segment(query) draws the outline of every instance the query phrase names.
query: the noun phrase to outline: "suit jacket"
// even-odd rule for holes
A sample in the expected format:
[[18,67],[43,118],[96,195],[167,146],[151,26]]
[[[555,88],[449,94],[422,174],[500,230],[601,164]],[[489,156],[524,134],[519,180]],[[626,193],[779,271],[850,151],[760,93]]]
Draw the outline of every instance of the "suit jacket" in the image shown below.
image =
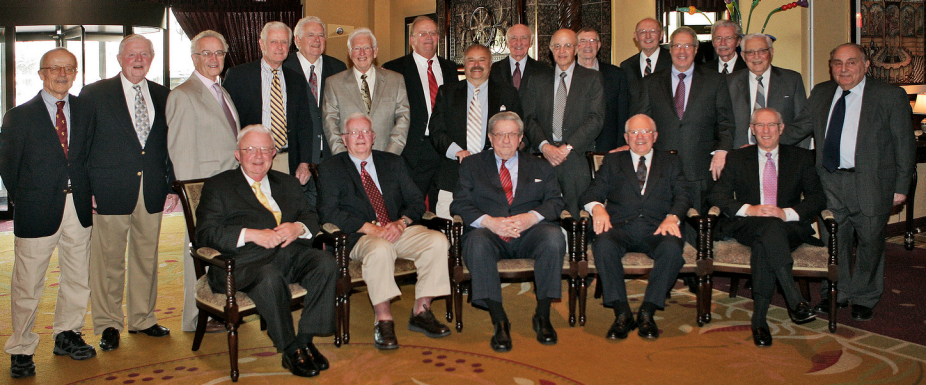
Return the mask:
[[[777,110],[782,116],[782,121],[785,125],[785,130],[790,130],[794,124],[806,124],[796,120],[806,102],[806,93],[801,75],[794,71],[773,66],[772,65],[768,81],[764,83],[766,87],[766,106]],[[733,148],[739,148],[749,143],[750,124],[753,107],[751,101],[752,95],[749,84],[751,73],[748,69],[730,74],[727,79],[732,105],[735,125],[734,130]],[[809,144],[809,140],[802,143],[802,147],[806,148]]]
[[[376,83],[373,89],[371,109],[369,114],[376,137],[373,147],[374,150],[386,151],[397,155],[402,154],[408,136],[410,113],[405,83],[401,74],[375,66],[371,69],[376,71]],[[367,113],[360,91],[360,87],[352,69],[327,78],[328,84],[325,90],[323,113],[324,119],[324,130],[333,155],[347,150],[340,137],[347,117],[355,113]]]
[[625,122],[630,116],[630,107],[631,99],[628,82],[628,77],[624,70],[616,66],[599,61],[599,66],[602,76],[605,101],[605,113],[601,132],[596,140],[596,151],[608,151],[627,144],[623,135]]
[[554,222],[558,220],[559,214],[565,206],[552,166],[547,162],[524,152],[518,152],[518,177],[512,204],[508,203],[497,169],[494,151],[486,151],[467,157],[461,162],[459,181],[454,192],[454,199],[450,207],[451,214],[461,216],[465,224],[464,232],[473,228],[469,225],[483,215],[498,217],[506,217],[534,211],[543,216],[545,222]]
[[283,67],[290,68],[305,82],[306,86],[309,113],[311,117],[312,126],[311,141],[312,154],[311,163],[317,164],[331,156],[331,151],[324,134],[324,126],[322,113],[322,109],[324,105],[324,91],[328,77],[346,70],[347,68],[345,63],[333,57],[322,54],[322,76],[317,79],[317,91],[321,102],[317,101],[310,88],[305,73],[309,68],[303,68],[296,54],[290,54],[283,63]]
[[[376,221],[377,216],[363,185],[360,174],[346,151],[333,156],[318,167],[319,175],[317,179],[318,189],[318,206],[322,221],[333,224],[349,235],[349,247],[352,247],[363,234],[357,232],[366,223]],[[424,197],[412,180],[408,166],[400,156],[390,153],[373,150],[372,157],[384,202],[391,221],[395,221],[405,215],[415,223],[420,220],[425,210]]]
[[[256,270],[274,259],[280,248],[266,249],[254,243],[247,243],[239,248],[237,244],[242,229],[272,229],[277,226],[276,219],[257,199],[254,192],[248,184],[241,169],[235,168],[216,175],[207,180],[203,186],[200,201],[196,211],[197,224],[195,238],[195,247],[209,247],[227,255],[233,255],[235,260],[235,288],[240,289],[247,286],[257,277]],[[290,176],[270,169],[263,182],[269,181],[272,197],[281,209],[281,223],[292,222],[302,222],[313,235],[319,232],[318,217],[314,208],[308,204],[298,180]],[[224,269],[212,268],[208,272],[210,281],[223,283],[215,287],[224,287]],[[286,247],[293,247],[295,243],[306,241],[299,240]]]
[[[538,61],[528,56],[525,68],[522,68],[522,78],[520,86],[518,89],[519,97],[523,100],[527,95],[527,86],[531,81],[535,75],[545,70],[552,69],[549,65]],[[490,75],[490,79],[499,82],[508,84],[513,86],[512,71],[511,64],[508,56],[503,59],[495,62],[491,65]]]
[[[915,167],[916,144],[910,125],[912,120],[910,107],[906,93],[900,88],[866,76],[855,154],[855,170],[858,183],[858,191],[844,193],[857,194],[863,215],[867,216],[884,215],[891,210],[894,193],[909,195],[909,189]],[[801,115],[806,114],[811,123],[791,129],[786,128],[781,141],[786,144],[796,143],[812,133],[817,151],[816,166],[821,179],[826,183],[828,172],[822,166],[825,133],[827,128],[829,113],[838,84],[833,81],[826,81],[815,86]]]
[[234,168],[238,163],[234,156],[234,152],[237,147],[236,135],[240,128],[235,106],[227,92],[223,88],[223,96],[236,121],[235,127],[230,126],[221,106],[211,92],[196,75],[192,74],[186,81],[175,88],[167,98],[166,111],[168,128],[168,149],[176,177],[181,180],[204,178],[210,177],[222,171]]
[[87,227],[92,225],[91,191],[86,161],[93,132],[90,123],[90,111],[81,100],[72,95],[68,96],[70,115],[66,117],[70,122],[68,153],[66,158],[54,126],[40,92],[37,96],[25,103],[8,111],[4,116],[0,136],[0,173],[14,209],[14,235],[23,238],[35,238],[53,235],[59,228],[63,217],[69,178],[71,185],[76,212],[81,225]]
[[[594,151],[596,139],[601,131],[605,110],[602,75],[597,71],[584,68],[576,63],[564,113],[562,142],[572,145],[576,154],[583,156],[586,151]],[[537,146],[545,140],[553,143],[552,124],[555,95],[554,81],[555,71],[551,68],[535,75],[530,84],[526,87],[529,97],[522,99],[525,118],[525,133],[531,151],[538,151]]]
[[[729,75],[734,72],[748,68],[743,58],[742,53],[738,53],[732,69],[728,67]],[[717,70],[718,73],[722,73],[718,69],[720,65],[719,63],[720,61],[719,57],[715,55],[713,59],[709,61],[705,62],[706,67],[712,69]]]
[[638,217],[643,219],[655,226],[660,225],[668,214],[674,214],[680,219],[684,218],[687,211],[692,205],[683,173],[680,160],[677,155],[666,152],[654,151],[647,178],[645,192],[641,195],[635,167],[629,150],[606,155],[596,177],[581,198],[582,205],[595,201],[604,204],[613,226],[621,226]]
[[[441,166],[437,176],[437,187],[442,190],[453,191],[458,178],[459,161],[446,158],[446,153],[451,144],[455,143],[462,149],[473,151],[467,148],[467,123],[470,101],[467,95],[468,81],[463,81],[442,86],[439,90],[430,124],[431,134],[430,139],[436,151],[441,157]],[[509,84],[494,81],[490,78],[488,82],[488,106],[489,116],[485,118],[487,123],[493,114],[503,111],[513,111],[523,118],[523,113],[518,95],[518,90]],[[484,139],[484,147],[477,151],[486,151],[492,147],[487,135]],[[488,127],[483,127],[484,131],[488,134]]]
[[[300,163],[311,163],[314,151],[311,145],[312,122],[308,107],[306,84],[299,72],[281,65],[286,91],[286,108],[288,152],[288,159],[291,176],[295,171]],[[231,97],[237,109],[239,116],[239,122],[242,128],[254,124],[262,124],[262,110],[263,106],[261,82],[261,59],[236,66],[227,70],[223,86]]]
[[128,215],[134,210],[139,194],[139,181],[143,177],[143,195],[147,213],[162,212],[167,194],[172,191],[170,187],[175,178],[167,148],[167,121],[165,111],[166,100],[170,91],[165,87],[146,79],[155,112],[150,132],[143,149],[139,142],[129,110],[129,106],[125,98],[120,74],[112,78],[98,81],[83,88],[79,96],[90,106],[93,117],[93,136],[88,159],[91,187],[97,206],[96,211],[102,215]]
[[[642,92],[642,69],[640,66],[640,51],[638,53],[624,60],[619,66],[623,69],[628,78],[628,87],[634,100],[640,99]],[[663,47],[659,47],[659,59],[652,71],[655,73],[671,66],[671,56],[668,49]],[[631,111],[635,111],[638,109],[637,104],[632,103]]]
[[687,100],[687,105],[682,119],[678,118],[674,101],[674,91],[671,80],[671,69],[667,69],[646,77],[644,81],[641,112],[653,117],[659,132],[659,139],[653,147],[659,151],[677,150],[682,162],[684,173],[688,181],[711,180],[710,170],[711,151],[732,149],[733,135],[733,117],[729,92],[724,75],[702,65],[695,65]]

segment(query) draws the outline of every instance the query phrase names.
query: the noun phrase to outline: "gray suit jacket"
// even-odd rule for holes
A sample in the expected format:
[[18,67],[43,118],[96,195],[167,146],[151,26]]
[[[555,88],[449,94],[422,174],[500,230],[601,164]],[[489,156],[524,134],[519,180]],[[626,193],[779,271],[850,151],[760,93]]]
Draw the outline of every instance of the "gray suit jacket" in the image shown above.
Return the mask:
[[[373,87],[371,110],[369,114],[376,136],[373,149],[401,155],[406,143],[409,126],[410,112],[404,79],[401,74],[374,66],[376,73],[376,83]],[[358,112],[367,113],[360,92],[360,87],[354,75],[354,71],[350,69],[328,78],[324,93],[324,130],[333,155],[347,150],[340,137],[345,121],[350,115]]]
[[227,92],[222,88],[224,97],[235,119],[236,124],[233,132],[222,108],[211,92],[194,73],[183,83],[175,88],[168,96],[166,106],[168,146],[168,153],[174,165],[174,172],[177,179],[184,180],[210,177],[222,171],[235,168],[238,163],[234,156],[236,145],[236,134],[240,128],[240,123],[235,106]]
[[[768,81],[764,83],[766,87],[766,106],[777,110],[782,116],[782,121],[785,125],[785,130],[791,130],[795,124],[802,125],[808,123],[806,119],[800,122],[796,119],[806,103],[806,94],[801,75],[794,71],[773,66],[772,65]],[[749,85],[749,78],[751,73],[748,69],[734,72],[728,76],[727,80],[731,98],[735,125],[734,130],[733,148],[739,148],[749,143],[750,127],[750,121],[753,110],[751,103],[751,93]],[[809,148],[809,139],[800,143],[800,147]]]

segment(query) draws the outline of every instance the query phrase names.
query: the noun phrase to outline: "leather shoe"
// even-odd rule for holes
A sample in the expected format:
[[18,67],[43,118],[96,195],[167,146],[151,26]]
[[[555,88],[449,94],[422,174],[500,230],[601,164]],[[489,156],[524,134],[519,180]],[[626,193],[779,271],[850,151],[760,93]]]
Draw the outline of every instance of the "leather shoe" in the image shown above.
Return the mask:
[[395,327],[394,321],[390,320],[388,321],[379,321],[374,324],[374,345],[377,349],[384,350],[389,350],[396,349],[399,347],[396,336],[394,327]]
[[762,326],[758,327],[752,327],[752,332],[754,344],[759,347],[770,347],[772,344],[772,337],[768,328],[769,327]]
[[12,378],[23,378],[35,375],[35,366],[33,360],[33,355],[17,354],[13,354],[11,357],[11,362],[10,373]]
[[533,328],[537,335],[538,342],[545,345],[552,345],[557,343],[557,336],[556,332],[548,318],[539,316],[535,314],[532,319],[533,323]]
[[642,311],[639,311],[636,322],[637,326],[639,327],[638,334],[640,337],[652,339],[658,338],[659,330],[657,325],[654,319],[654,314]]
[[[823,298],[813,309],[815,313],[822,314],[829,314],[830,307],[829,306],[829,299]],[[849,306],[848,302],[837,302],[837,309],[845,308]]]
[[634,330],[637,326],[632,313],[626,312],[619,315],[609,329],[605,338],[612,339],[626,339],[630,331]]
[[697,278],[693,276],[687,276],[682,278],[684,283],[688,288],[689,292],[694,293],[692,294],[697,294],[698,290],[698,287]]
[[64,331],[55,336],[55,340],[53,352],[56,355],[67,355],[76,360],[85,360],[96,356],[96,351],[93,346],[89,345],[82,339],[81,335],[73,331]]
[[429,337],[434,338],[444,337],[451,334],[450,328],[438,321],[429,308],[425,306],[423,311],[417,315],[412,313],[410,317],[408,326],[409,330],[422,333]]
[[808,302],[803,301],[798,304],[796,308],[789,311],[789,315],[793,323],[798,324],[802,324],[810,322],[816,319],[816,316],[813,309],[810,306]]
[[143,333],[149,336],[154,337],[161,337],[166,336],[170,334],[170,330],[167,328],[157,324],[155,324],[150,327],[146,329],[140,330],[129,330],[129,334]]
[[330,367],[328,359],[320,352],[314,344],[310,342],[306,346],[306,352],[311,356],[311,360],[314,364],[319,370],[326,370]]
[[116,328],[112,327],[108,327],[103,331],[102,336],[100,340],[99,345],[102,351],[111,351],[117,349],[119,346],[120,336],[120,332]]
[[510,322],[506,320],[504,321],[493,323],[494,329],[494,333],[490,341],[490,345],[493,350],[497,352],[507,352],[511,350],[512,346],[512,341],[510,335]]
[[851,318],[856,321],[870,321],[873,317],[873,309],[865,306],[860,305],[856,305],[852,304]]
[[320,372],[319,370],[309,358],[306,353],[305,349],[300,348],[290,354],[283,354],[282,362],[282,366],[290,371],[294,375],[302,377],[310,377],[317,376]]

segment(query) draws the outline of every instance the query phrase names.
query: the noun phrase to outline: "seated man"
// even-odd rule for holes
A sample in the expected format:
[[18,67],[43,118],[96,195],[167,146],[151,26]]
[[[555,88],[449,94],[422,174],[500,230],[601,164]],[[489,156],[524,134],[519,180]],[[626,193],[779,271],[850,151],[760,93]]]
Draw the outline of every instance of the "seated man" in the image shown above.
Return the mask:
[[564,237],[556,221],[565,204],[553,168],[549,163],[531,155],[517,151],[524,134],[524,124],[517,114],[509,111],[495,114],[488,122],[489,137],[493,150],[465,157],[459,168],[459,178],[450,209],[451,214],[461,216],[466,227],[462,240],[462,257],[472,276],[471,300],[474,305],[488,309],[495,330],[489,344],[494,351],[505,352],[511,350],[510,324],[503,307],[497,263],[499,259],[520,258],[534,259],[537,306],[532,322],[539,342],[549,345],[557,343],[557,335],[550,321],[550,300],[561,298],[561,275],[566,246]]
[[[727,167],[708,197],[711,205],[718,206],[726,216],[719,224],[715,236],[720,239],[727,237],[752,248],[751,264],[754,307],[752,319],[753,342],[758,346],[771,346],[772,340],[766,317],[777,279],[783,289],[793,323],[804,323],[815,319],[814,313],[797,288],[792,273],[793,260],[790,252],[803,243],[823,245],[814,235],[811,223],[825,206],[826,198],[814,166],[814,156],[811,151],[787,145],[779,145],[779,138],[785,127],[780,114],[773,108],[761,108],[753,113],[750,127],[758,145],[735,150],[729,154]],[[788,176],[779,180],[779,174]]]
[[403,158],[394,154],[372,149],[376,135],[366,114],[356,113],[347,118],[344,131],[340,136],[348,151],[334,155],[319,166],[319,211],[324,222],[333,224],[349,235],[349,257],[354,260],[362,260],[362,276],[366,284],[375,315],[374,334],[374,347],[385,350],[398,348],[390,306],[391,300],[402,294],[394,280],[394,265],[396,258],[413,259],[417,270],[416,300],[409,322],[409,330],[420,332],[432,338],[448,336],[451,330],[436,319],[430,309],[432,298],[450,294],[448,263],[449,242],[442,233],[413,223],[419,221],[425,209],[424,197],[414,183]]
[[[682,255],[684,243],[680,229],[681,219],[692,205],[678,155],[652,150],[658,136],[655,122],[648,116],[640,114],[632,117],[625,123],[625,139],[631,150],[608,154],[594,180],[582,198],[586,210],[592,214],[594,231],[597,237],[592,246],[599,275],[599,284],[603,285],[604,306],[613,308],[616,318],[606,335],[610,339],[623,339],[639,325],[638,335],[645,338],[658,338],[659,330],[654,319],[655,310],[664,308],[666,297],[684,263]],[[627,297],[622,260],[626,252],[645,253],[654,260],[643,302],[634,321]]]
[[[200,246],[210,247],[235,258],[235,289],[248,294],[253,300],[261,317],[266,321],[268,333],[278,351],[283,351],[282,365],[296,375],[310,378],[329,367],[329,362],[313,344],[313,336],[331,334],[335,331],[334,316],[335,287],[337,276],[337,263],[330,253],[312,248],[309,240],[319,229],[315,208],[309,205],[296,177],[270,170],[276,152],[270,131],[261,125],[250,125],[238,134],[235,156],[242,167],[220,173],[206,181],[196,213],[198,222],[195,238]],[[291,296],[289,285],[296,282],[307,289],[297,335],[294,329],[290,308]],[[211,267],[208,271],[208,282],[214,292],[225,292],[225,272]]]

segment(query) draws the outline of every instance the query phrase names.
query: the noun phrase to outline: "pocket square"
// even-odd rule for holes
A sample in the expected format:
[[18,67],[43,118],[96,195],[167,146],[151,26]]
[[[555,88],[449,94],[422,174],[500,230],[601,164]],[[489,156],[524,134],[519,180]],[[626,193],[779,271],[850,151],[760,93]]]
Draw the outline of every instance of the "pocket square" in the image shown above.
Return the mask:
[[542,182],[542,180],[540,179],[534,179],[534,182],[537,183]]
[[792,96],[788,95],[784,95],[784,98],[789,98]]
[[501,105],[499,111],[502,112],[507,110],[505,105]]

